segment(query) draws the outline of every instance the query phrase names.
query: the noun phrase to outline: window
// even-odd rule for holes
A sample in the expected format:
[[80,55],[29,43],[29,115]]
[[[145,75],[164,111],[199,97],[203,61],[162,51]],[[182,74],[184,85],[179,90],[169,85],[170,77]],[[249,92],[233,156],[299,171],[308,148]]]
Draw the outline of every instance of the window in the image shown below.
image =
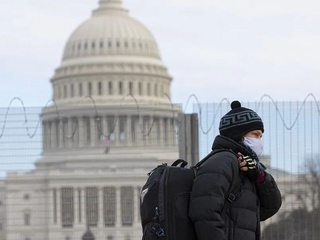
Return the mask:
[[140,81],[138,86],[139,90],[138,88],[139,95],[142,95],[142,83]]
[[60,138],[60,124],[59,120],[56,120],[55,123],[55,137],[56,135],[55,144],[56,148],[60,147],[59,146]]
[[79,145],[79,134],[78,127],[79,129],[78,123],[78,119],[76,118],[72,118],[71,125],[71,132],[72,130],[71,137],[71,143],[73,147],[78,147]]
[[114,132],[115,124],[115,120],[116,122],[115,116],[108,116],[107,119],[107,126],[110,143],[111,142],[115,140]]
[[70,89],[70,96],[73,97],[74,97],[74,84],[71,84]]
[[156,129],[157,129],[156,132],[157,137],[156,138],[158,141],[159,143],[161,140],[161,120],[159,119],[157,119],[155,123]]
[[29,226],[31,222],[31,217],[30,213],[24,213],[24,224],[25,226]]
[[156,83],[154,86],[154,95],[157,96],[158,96],[158,86]]
[[82,96],[83,94],[82,83],[79,83],[79,96]]
[[114,237],[112,235],[108,235],[107,238],[107,240],[114,240]]
[[102,86],[102,82],[98,82],[98,95],[102,95],[102,89],[103,91]]
[[110,82],[108,83],[109,87],[108,85],[109,95],[112,95],[113,91],[113,86],[112,82]]
[[66,98],[67,98],[67,87],[65,84],[63,87],[63,97]]
[[92,94],[92,84],[90,81],[88,84],[88,96],[91,96]]
[[72,45],[72,53],[76,51],[75,50],[76,47],[74,42]]
[[119,85],[119,95],[122,95],[123,93],[123,83],[121,82],[120,81],[118,87]]
[[61,211],[62,217],[61,215],[62,222],[62,226],[65,227],[71,227],[73,226],[74,218],[74,203],[73,205],[74,199],[73,195],[74,191],[73,188],[69,187],[67,188],[61,188]]
[[128,186],[129,187],[121,187],[121,215],[122,225],[125,226],[132,226],[133,222],[133,188]]
[[84,139],[85,139],[87,144],[90,144],[91,140],[91,132],[90,123],[90,119],[88,118],[84,118],[84,128],[85,128],[84,132],[85,136]]
[[63,135],[62,136],[62,145],[65,149],[66,148],[67,140],[65,140],[69,137],[68,134],[68,121],[67,119],[63,119],[62,126]]
[[147,93],[149,97],[151,94],[151,87],[149,82],[147,85]]
[[95,50],[95,42],[93,41],[91,46],[93,50],[94,48]]
[[103,41],[100,41],[100,49],[103,49],[104,48],[104,44]]
[[[137,194],[137,203],[136,201],[137,206],[136,204],[137,209],[140,209],[140,196],[141,198],[140,194]],[[135,190],[139,192],[137,193],[141,193],[142,188],[140,187],[139,187]],[[140,221],[141,219],[140,214],[138,214],[138,217]]]
[[120,117],[119,120],[119,138],[121,142],[125,141],[126,137],[125,133],[126,125],[126,117]]
[[80,223],[82,218],[81,209],[82,204],[81,195],[81,188],[78,188],[78,204],[79,202],[78,207],[78,213],[79,221]]
[[23,200],[29,200],[30,199],[30,195],[28,194],[24,194],[23,198],[25,199]]
[[58,93],[58,99],[61,99],[62,95],[61,97],[61,91],[62,91],[60,86],[57,87]]
[[87,223],[91,226],[97,226],[98,220],[98,189],[95,187],[90,187],[86,188],[86,207],[87,219]]
[[163,138],[165,143],[169,142],[168,141],[168,124],[166,123],[168,123],[167,119],[163,119],[163,129],[164,127],[163,131],[164,135]]
[[133,83],[131,82],[129,82],[129,94],[132,95],[133,95]]
[[105,226],[115,226],[116,214],[116,192],[114,187],[105,187],[103,190],[103,202],[104,220]]
[[137,135],[136,131],[136,127],[135,127],[137,122],[137,118],[132,118],[131,121],[131,141],[134,143],[136,140],[136,133]]
[[55,187],[53,190],[53,219],[55,224],[57,221],[57,198],[56,200],[57,196],[57,193]]
[[65,240],[71,240],[71,237],[67,236],[66,236]]

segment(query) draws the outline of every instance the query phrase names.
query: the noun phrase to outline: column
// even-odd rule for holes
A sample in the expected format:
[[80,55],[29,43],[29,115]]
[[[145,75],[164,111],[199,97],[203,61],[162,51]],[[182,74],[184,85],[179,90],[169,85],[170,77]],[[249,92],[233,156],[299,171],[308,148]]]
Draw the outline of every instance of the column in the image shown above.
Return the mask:
[[160,142],[160,117],[157,117],[155,122],[154,123],[154,144],[157,146],[159,146]]
[[109,129],[107,116],[103,116],[102,119],[102,134],[101,138],[100,143],[103,148],[105,153],[108,153],[110,150],[110,143],[111,145],[110,138]]
[[78,145],[80,148],[84,146],[85,139],[84,138],[84,124],[83,117],[80,116],[78,119],[78,123],[79,137],[79,143]]
[[103,135],[103,117],[101,116],[96,116],[95,118],[94,116],[95,124],[95,146],[99,146],[99,148],[101,144],[101,140]]
[[176,123],[177,123],[175,118],[173,118],[171,119],[172,125],[172,146],[177,146],[178,142],[177,127]]
[[131,146],[132,145],[131,128],[131,116],[128,115],[126,121],[127,119],[126,124],[127,122],[125,130],[126,142],[128,146]]
[[121,227],[122,223],[121,225],[121,189],[120,187],[116,187],[116,224],[115,222],[116,227]]
[[120,126],[119,122],[119,118],[118,116],[114,116],[115,125],[114,128],[113,132],[114,136],[114,145],[118,146],[119,144],[119,124]]
[[90,117],[89,122],[90,120],[90,135],[91,133],[90,139],[91,141],[90,146],[92,147],[96,146],[97,138],[97,136],[96,131],[97,133],[96,125],[96,121],[95,117]]
[[63,138],[65,137],[63,133],[63,121],[61,118],[59,121],[59,128],[58,132],[59,130],[59,135],[58,148],[63,148]]
[[51,149],[56,149],[57,147],[57,141],[56,137],[57,139],[56,126],[56,121],[52,121],[51,130]]
[[85,188],[81,188],[80,190],[81,194],[81,225],[86,227],[87,222],[86,209],[86,205],[85,207],[86,202],[85,199],[86,201],[85,197],[86,193],[85,192]]
[[101,188],[98,188],[99,200],[98,202],[99,206],[98,217],[99,215],[98,226],[101,228],[105,227],[104,226],[104,217],[103,200],[103,187],[99,187]]
[[135,116],[134,124],[135,140],[135,144],[133,145],[140,146],[141,144],[141,133],[139,116],[137,116],[136,118]]
[[46,136],[46,148],[49,150],[53,149],[52,148],[52,123],[51,121],[47,121],[46,124],[45,134]]
[[73,141],[74,143],[74,137],[76,137],[72,134],[74,133],[73,130],[75,129],[72,129],[72,118],[68,118],[67,121],[67,137],[66,141],[67,139],[66,144],[67,148],[72,148],[73,143],[72,145]]
[[160,117],[159,120],[159,127],[160,131],[159,136],[160,134],[160,140],[159,145],[162,146],[164,145],[165,140],[165,136],[164,129],[165,131],[164,125],[164,121],[163,117]]
[[149,116],[147,119],[147,125],[146,134],[148,134],[147,137],[148,145],[152,145],[152,141],[153,133],[152,135],[153,129],[153,122],[154,120],[152,116]]
[[56,190],[56,203],[57,203],[56,208],[57,214],[56,212],[57,216],[57,225],[60,226],[61,226],[61,190],[62,189],[58,188]]
[[165,125],[165,129],[164,133],[165,131],[165,137],[166,135],[165,139],[165,142],[166,146],[170,146],[170,122],[169,120],[171,119],[167,118],[166,117]]
[[102,118],[102,128],[103,134],[104,136],[108,136],[109,134],[108,124],[107,117],[105,116],[103,117]]
[[46,204],[48,205],[48,223],[49,221],[50,226],[54,224],[54,207],[53,190],[54,189],[50,188],[48,190],[48,199]]
[[173,144],[173,133],[174,129],[173,128],[172,119],[170,118],[168,118],[168,140],[169,146],[172,146]]
[[44,120],[42,123],[43,132],[42,130],[43,147],[43,149],[47,149],[48,148],[47,145],[47,137],[46,139],[47,135],[47,124]]
[[134,189],[133,196],[133,205],[134,213],[133,226],[137,226],[140,225],[139,219],[138,217],[140,213],[139,210],[139,204],[140,206],[138,199],[139,201],[139,194],[140,196],[139,189],[139,188],[134,186],[133,191]]
[[79,123],[78,118],[73,118],[72,123],[72,128],[74,132],[74,137],[73,146],[74,148],[78,148],[79,146]]
[[74,226],[78,224],[78,209],[79,203],[78,198],[79,200],[78,195],[78,188],[75,187],[74,190],[74,198],[73,196],[74,202],[74,222],[73,220]]
[[144,115],[142,118],[142,125],[141,129],[142,139],[143,146],[149,145],[148,144],[147,140],[148,140],[147,134],[148,130],[147,126],[148,124],[147,125],[148,121],[147,119]]

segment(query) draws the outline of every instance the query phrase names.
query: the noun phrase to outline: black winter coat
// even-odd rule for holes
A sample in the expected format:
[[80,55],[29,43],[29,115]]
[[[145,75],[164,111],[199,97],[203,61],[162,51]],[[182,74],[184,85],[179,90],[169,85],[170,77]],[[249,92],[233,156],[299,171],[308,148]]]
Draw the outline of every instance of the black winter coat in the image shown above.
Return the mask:
[[[194,223],[198,240],[260,240],[260,222],[274,215],[279,209],[282,202],[280,192],[272,176],[265,172],[266,179],[263,183],[256,185],[246,177],[244,173],[239,170],[239,163],[236,154],[240,152],[245,155],[250,155],[250,152],[240,144],[228,138],[218,135],[214,141],[212,149],[217,150],[225,149],[227,151],[222,151],[217,153],[212,156],[201,165],[198,170],[197,175],[194,181],[190,199],[189,214],[191,219]],[[230,203],[227,199],[231,186],[238,185],[238,192],[236,194],[236,199]],[[240,181],[241,184],[232,183],[232,181]]]

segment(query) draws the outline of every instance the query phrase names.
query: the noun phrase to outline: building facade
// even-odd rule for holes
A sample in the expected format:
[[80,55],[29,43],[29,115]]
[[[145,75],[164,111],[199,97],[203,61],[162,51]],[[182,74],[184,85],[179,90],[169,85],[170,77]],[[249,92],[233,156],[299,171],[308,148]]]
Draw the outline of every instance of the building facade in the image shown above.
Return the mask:
[[26,173],[8,172],[2,191],[6,201],[3,220],[4,231],[1,239],[12,240],[81,239],[89,228],[96,239],[112,240],[117,239],[132,240],[141,238],[142,233],[139,216],[139,203],[140,189],[145,182],[148,172],[158,164],[178,159],[178,146],[176,130],[176,120],[181,108],[171,104],[170,93],[171,78],[161,60],[156,41],[150,32],[140,22],[129,16],[128,11],[123,8],[120,0],[100,0],[98,8],[92,12],[91,18],[82,23],[71,35],[66,43],[61,64],[55,71],[51,81],[53,91],[52,104],[43,108],[41,116],[42,122],[42,157],[35,162],[35,170]]

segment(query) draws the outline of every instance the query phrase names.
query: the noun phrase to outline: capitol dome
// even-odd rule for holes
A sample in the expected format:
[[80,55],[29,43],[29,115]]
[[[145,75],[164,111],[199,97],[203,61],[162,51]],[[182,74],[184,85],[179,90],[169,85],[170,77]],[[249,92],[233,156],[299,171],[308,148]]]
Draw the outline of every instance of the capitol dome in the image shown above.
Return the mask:
[[92,17],[80,25],[72,34],[67,42],[63,56],[63,60],[82,57],[95,56],[129,55],[154,57],[159,59],[158,47],[154,38],[147,28],[142,24],[140,22],[129,16],[128,11],[122,8],[120,0],[101,0],[99,8],[93,12]]
[[53,88],[53,100],[59,105],[90,104],[90,100],[85,97],[91,97],[98,104],[107,105],[122,104],[123,98],[130,95],[132,103],[137,102],[140,104],[153,104],[157,103],[166,104],[170,103],[170,87],[172,79],[161,60],[157,44],[154,38],[148,29],[142,24],[130,16],[127,10],[123,8],[121,0],[100,0],[98,8],[92,12],[92,16],[77,27],[69,37],[65,46],[61,64],[56,70],[54,75],[51,80]]

